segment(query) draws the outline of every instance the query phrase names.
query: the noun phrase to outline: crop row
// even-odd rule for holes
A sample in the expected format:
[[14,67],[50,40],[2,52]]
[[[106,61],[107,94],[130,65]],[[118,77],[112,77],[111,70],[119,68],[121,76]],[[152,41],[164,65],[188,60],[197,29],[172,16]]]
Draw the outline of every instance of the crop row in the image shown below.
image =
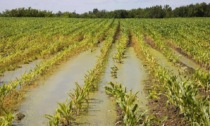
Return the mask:
[[[66,36],[59,36],[59,38],[57,39],[52,40],[48,38],[46,40],[42,38],[43,39],[34,40],[34,42],[29,42],[31,43],[29,48],[22,50],[17,50],[15,53],[3,58],[1,58],[0,63],[1,63],[0,67],[1,69],[1,73],[2,73],[7,70],[15,69],[21,62],[24,63],[26,63],[35,59],[39,57],[48,57],[52,55],[57,53],[57,52],[61,51],[66,47],[67,47],[75,42],[80,41],[81,41],[89,29],[90,28],[94,26],[97,21],[92,24],[84,28],[82,28],[74,32],[69,36],[65,37]],[[102,25],[104,22],[99,23]],[[16,44],[19,45],[19,43]],[[42,42],[39,42],[40,41]],[[37,44],[34,44],[35,43]]]
[[84,86],[83,87],[79,86],[80,85],[76,83],[76,88],[73,93],[71,91],[70,96],[69,94],[71,100],[64,103],[59,103],[59,106],[56,111],[55,115],[47,115],[47,117],[49,120],[49,125],[53,126],[64,125],[70,125],[73,121],[75,117],[75,115],[79,115],[84,108],[85,110],[88,106],[88,101],[89,93],[94,91],[97,90],[98,85],[101,75],[103,72],[105,68],[105,64],[108,57],[109,51],[111,48],[112,43],[113,41],[113,37],[116,27],[115,25],[113,29],[112,27],[108,32],[109,32],[106,38],[105,39],[103,48],[101,50],[101,55],[100,55],[94,68],[88,72],[85,76],[84,82]]
[[187,121],[188,119],[188,123],[192,125],[209,125],[209,115],[210,113],[209,108],[209,104],[210,104],[208,96],[206,97],[202,97],[198,92],[198,86],[197,82],[192,80],[188,80],[180,81],[179,76],[174,76],[174,74],[166,69],[160,66],[154,59],[155,59],[150,53],[148,49],[148,45],[145,45],[144,40],[143,33],[138,31],[139,30],[134,30],[133,37],[134,35],[135,40],[136,48],[138,48],[144,56],[145,61],[148,63],[150,72],[152,74],[156,84],[153,84],[150,89],[150,97],[154,99],[159,99],[162,97],[166,97],[167,99],[166,103],[164,104],[173,105],[178,108],[180,116],[182,114]]
[[128,37],[126,33],[124,32],[127,32],[125,28],[126,27],[122,27],[121,25],[120,33],[116,42],[116,50],[117,50],[115,54],[113,56],[113,60],[118,63],[122,63],[122,59],[124,58],[125,52],[128,42]]
[[[0,117],[6,119],[7,121],[6,117],[11,114],[5,109],[3,104],[5,97],[6,97],[12,93],[17,89],[17,85],[20,88],[26,85],[31,84],[36,80],[42,75],[46,73],[47,71],[60,62],[85,50],[87,50],[94,47],[94,45],[98,44],[98,38],[95,38],[99,36],[104,36],[104,32],[107,32],[102,29],[109,27],[110,27],[111,20],[103,27],[97,28],[99,26],[94,26],[97,27],[90,30],[89,28],[89,34],[87,34],[87,38],[78,43],[74,43],[74,44],[69,46],[62,51],[56,54],[56,55],[44,62],[43,62],[32,71],[27,74],[23,75],[21,79],[14,81],[6,85],[6,84],[0,87],[0,94],[1,102],[0,106],[2,110],[5,110],[5,112],[0,114],[3,114],[4,116]],[[91,37],[93,34],[97,36],[95,37]],[[94,33],[97,32],[97,34]]]
[[[163,43],[167,44],[167,41],[171,43],[177,48],[181,49],[180,52],[192,59],[199,64],[204,67],[208,69],[209,69],[210,54],[208,53],[209,51],[210,43],[209,45],[209,40],[202,37],[204,35],[200,35],[200,30],[196,30],[196,28],[201,30],[200,26],[196,26],[196,24],[190,25],[179,21],[175,22],[176,21],[170,21],[173,23],[171,23],[168,21],[162,21],[154,22],[150,20],[141,21],[143,22],[139,24],[142,24],[144,28],[144,30],[153,36],[159,36],[165,38],[163,39],[167,39]],[[210,35],[204,34],[205,36],[209,36]],[[205,21],[201,21],[200,23],[203,22]],[[192,35],[190,32],[192,32],[193,31]],[[207,31],[208,33],[208,30],[204,30]]]

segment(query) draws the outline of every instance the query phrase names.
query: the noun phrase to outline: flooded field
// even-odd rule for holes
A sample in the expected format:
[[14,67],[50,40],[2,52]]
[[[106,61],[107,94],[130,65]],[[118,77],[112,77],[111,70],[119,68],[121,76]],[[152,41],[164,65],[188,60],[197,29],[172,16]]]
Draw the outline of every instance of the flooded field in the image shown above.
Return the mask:
[[2,84],[6,84],[10,82],[11,81],[13,81],[17,79],[20,79],[23,74],[26,74],[35,68],[42,60],[36,60],[32,62],[30,62],[27,64],[22,65],[21,67],[16,69],[13,71],[8,71],[3,74],[3,76],[0,76],[0,87],[1,85]]
[[53,114],[58,102],[64,102],[66,97],[68,96],[68,92],[71,90],[75,89],[75,82],[79,82],[79,83],[83,84],[83,77],[86,72],[94,66],[94,62],[96,62],[97,57],[99,54],[100,49],[98,49],[93,52],[88,51],[83,53],[76,57],[71,59],[66,63],[61,66],[60,67],[57,72],[52,75],[47,79],[40,82],[38,82],[42,85],[38,88],[34,90],[29,93],[26,99],[20,107],[19,111],[25,115],[26,116],[22,121],[21,119],[20,125],[25,125],[23,126],[31,125],[29,126],[46,125],[47,123],[47,119],[45,118],[45,114]]
[[[17,23],[13,22],[14,26],[9,26],[11,32],[7,32],[6,27],[0,30],[1,35],[0,42],[0,126],[111,126],[137,126],[141,125],[162,126],[182,126],[199,124],[202,126],[208,126],[209,122],[209,101],[210,55],[208,48],[210,44],[205,41],[207,37],[205,39],[201,38],[197,29],[203,29],[203,36],[209,36],[209,29],[203,27],[204,25],[210,25],[210,20],[206,18],[205,20],[197,18],[191,20],[187,19],[172,19],[162,20],[156,19],[152,20],[146,19],[70,19],[65,18],[61,19],[52,18],[42,19],[16,19]],[[11,31],[11,29],[20,29],[25,23],[29,25],[30,33],[26,32]],[[0,25],[3,26],[7,22],[6,18],[0,18]],[[185,29],[191,29],[192,35],[189,37]],[[33,61],[26,64],[21,64],[28,61]]]

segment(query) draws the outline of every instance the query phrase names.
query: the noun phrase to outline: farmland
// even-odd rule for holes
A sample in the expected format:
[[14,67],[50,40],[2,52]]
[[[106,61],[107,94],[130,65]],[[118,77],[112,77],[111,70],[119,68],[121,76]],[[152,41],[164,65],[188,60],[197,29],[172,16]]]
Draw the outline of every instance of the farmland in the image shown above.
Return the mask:
[[119,126],[152,125],[183,126],[188,125],[199,126],[210,126],[210,120],[210,18],[180,18],[158,19],[96,19],[52,18],[0,18],[0,126],[17,125],[29,126],[46,125],[54,126],[83,125],[115,125]]

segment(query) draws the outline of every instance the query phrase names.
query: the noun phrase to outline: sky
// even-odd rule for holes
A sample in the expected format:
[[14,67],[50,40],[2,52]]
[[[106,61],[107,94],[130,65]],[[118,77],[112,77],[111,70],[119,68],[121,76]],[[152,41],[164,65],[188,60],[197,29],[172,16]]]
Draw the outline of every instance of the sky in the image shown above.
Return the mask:
[[107,11],[119,9],[128,9],[141,8],[150,7],[156,5],[164,5],[168,4],[169,5],[173,8],[185,5],[188,5],[192,3],[194,4],[203,2],[210,3],[210,0],[0,0],[0,12],[5,11],[6,9],[10,10],[11,9],[25,7],[27,8],[30,7],[37,9],[43,10],[47,10],[55,12],[61,11],[63,12],[67,11],[71,12],[82,13],[86,12],[91,11],[95,8],[97,8],[100,10],[107,10]]

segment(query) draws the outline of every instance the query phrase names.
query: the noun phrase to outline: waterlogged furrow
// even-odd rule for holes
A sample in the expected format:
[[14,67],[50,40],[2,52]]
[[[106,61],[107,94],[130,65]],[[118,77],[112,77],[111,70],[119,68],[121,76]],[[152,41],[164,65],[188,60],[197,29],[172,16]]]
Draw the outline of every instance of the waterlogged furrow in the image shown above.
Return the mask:
[[[87,41],[88,40],[84,41],[68,48],[62,52],[61,52],[47,61],[43,62],[39,65],[32,71],[31,71],[27,74],[25,74],[18,80],[13,81],[8,84],[4,84],[4,85],[0,87],[0,100],[1,98],[0,105],[0,109],[5,111],[0,111],[1,112],[0,114],[3,115],[1,118],[6,118],[9,113],[10,115],[9,111],[11,108],[12,107],[16,105],[15,103],[20,102],[20,101],[22,98],[21,94],[20,96],[17,89],[15,88],[19,87],[23,87],[31,84],[39,78],[45,74],[53,68],[51,67],[55,67],[59,62],[66,60],[66,59],[75,55],[87,49],[92,46],[88,46],[87,44]],[[7,121],[11,122],[13,120],[9,120],[5,119],[6,123]],[[21,89],[23,88],[19,88]]]
[[62,60],[65,57],[67,57],[67,55],[73,55],[77,53],[77,51],[83,50],[83,48],[89,49],[86,47],[88,47],[87,45],[91,46],[91,44],[87,44],[87,42],[90,40],[86,39],[82,41],[83,42],[72,44],[74,45],[68,46],[70,47],[64,50],[65,51],[60,52],[56,55],[48,60],[44,62],[43,62],[37,66],[34,70],[27,74],[23,75],[23,77],[21,79],[14,81],[7,85],[5,85],[2,87],[0,87],[2,93],[0,94],[4,94],[17,87],[17,85],[23,85],[30,82],[31,81],[36,79],[37,77],[35,76],[41,75],[45,72],[44,71],[48,69],[58,62]]
[[[108,24],[111,23],[111,19],[109,23],[108,22],[106,23],[104,27],[99,27],[100,25],[93,29],[92,30],[94,31],[90,31],[89,34],[88,33],[86,37],[89,39],[85,39],[79,43],[74,44],[73,46],[69,46],[69,48],[65,49],[66,50],[57,54],[60,54],[55,56],[57,57],[53,57],[58,59],[58,61],[64,59],[64,57],[66,61],[66,58],[72,56],[81,52],[88,49],[93,48],[93,46],[98,44],[98,39],[97,37],[101,38],[101,36],[104,36],[104,32],[107,31],[102,29],[105,28],[105,29],[111,25]],[[48,61],[44,62],[45,66],[42,64],[43,65],[39,67],[44,67],[45,70],[45,67],[49,67],[46,69],[52,68],[55,64],[56,66],[57,62],[50,62],[50,59],[47,65],[46,62]],[[96,31],[95,37],[91,38],[90,36],[95,33]],[[46,72],[46,70],[41,71],[44,72]],[[45,105],[44,101],[42,104]],[[6,117],[9,113],[6,115],[5,115]],[[35,79],[36,81],[36,78],[32,78]],[[101,32],[97,32],[98,31],[99,31]],[[35,72],[37,72],[36,70]],[[29,79],[31,79],[30,77]],[[97,28],[98,27],[100,28]]]
[[8,71],[6,72],[1,76],[0,77],[0,86],[4,84],[10,83],[11,81],[15,81],[16,79],[20,79],[23,75],[28,73],[36,67],[41,61],[42,60],[36,60],[27,64],[22,65],[21,67],[16,69],[17,70],[12,71]]
[[[127,28],[123,21],[122,26],[122,27],[120,31],[120,35],[118,36],[117,45],[117,49],[113,59],[116,63],[110,68],[112,69],[111,74],[114,79],[114,80],[110,81],[108,86],[105,87],[106,91],[106,93],[115,98],[117,104],[118,112],[118,119],[116,123],[116,125],[124,125],[128,126],[133,125],[139,125],[147,122],[144,120],[145,114],[144,109],[146,105],[146,96],[144,92],[143,80],[145,79],[145,74],[143,66],[139,60],[137,58],[134,52],[133,48],[127,46],[131,45],[131,39]],[[142,122],[139,121],[142,120]]]
[[[184,32],[185,27],[187,27],[187,26],[183,24],[187,23],[185,22],[182,24],[180,21],[177,25],[177,26],[168,22],[162,22],[161,21],[161,25],[156,25],[160,23],[160,22],[153,22],[148,20],[147,22],[150,22],[150,24],[146,23],[143,24],[147,25],[146,28],[146,29],[153,33],[156,36],[161,36],[169,39],[174,43],[172,44],[178,45],[178,46],[182,53],[183,53],[193,60],[201,66],[205,68],[209,69],[209,60],[210,56],[208,52],[208,46],[209,48],[208,44],[206,48],[206,44],[201,42],[199,38],[193,38],[186,34],[190,34],[188,32]],[[171,27],[168,27],[169,23]],[[190,27],[192,27],[191,25]]]
[[[30,96],[28,99],[21,107],[20,111],[25,114],[26,114],[26,118],[22,121],[21,122],[22,125],[41,125],[46,124],[47,120],[43,118],[44,114],[52,114],[55,109],[57,106],[57,102],[63,102],[67,94],[67,90],[71,89],[71,90],[75,88],[77,86],[73,83],[77,80],[82,80],[82,76],[84,75],[84,72],[90,68],[96,60],[93,60],[97,58],[96,54],[98,55],[100,50],[98,48],[96,52],[94,50],[93,54],[89,54],[90,52],[86,54],[83,54],[76,58],[76,60],[73,59],[73,62],[72,60],[68,62],[65,68],[52,77],[50,77],[54,79],[49,79],[45,81],[46,85],[44,85],[37,89],[31,93],[30,92]],[[99,31],[101,32],[97,32],[96,36],[103,36],[103,30]],[[42,94],[45,94],[44,98],[41,99],[37,101]],[[81,72],[76,72],[80,69],[77,68],[81,68]],[[109,27],[107,23],[104,28]],[[85,67],[82,67],[85,62]],[[34,101],[30,99],[33,97]],[[69,77],[64,77],[66,76],[71,76]],[[93,41],[97,41],[95,40],[93,39]],[[72,84],[68,84],[68,83],[72,83]],[[50,108],[47,106],[51,106]],[[53,95],[58,94],[55,96]],[[63,84],[58,84],[61,83]],[[47,101],[49,102],[44,102]]]
[[[189,81],[181,81],[177,79],[178,77],[174,75],[174,74],[163,67],[162,67],[155,61],[153,56],[150,54],[147,46],[144,46],[144,43],[142,43],[143,37],[142,39],[142,35],[138,35],[141,45],[142,52],[143,52],[145,56],[148,63],[150,62],[150,68],[153,73],[153,75],[158,82],[160,84],[154,84],[151,89],[150,96],[156,99],[161,97],[164,95],[167,99],[168,100],[164,102],[168,102],[175,106],[177,106],[179,110],[177,112],[184,115],[185,119],[189,121],[190,124],[195,124],[208,125],[209,123],[209,111],[208,113],[209,107],[209,102],[204,98],[199,98],[198,100],[199,95],[197,94],[198,90],[197,91],[198,87],[193,82]],[[179,122],[178,125],[183,125],[183,123]],[[180,119],[180,117],[176,117],[176,119]],[[170,125],[169,121],[166,121],[166,125],[168,122]],[[202,111],[200,111],[201,109],[202,107]]]
[[[4,106],[8,103],[3,101],[7,101],[8,97],[10,101],[10,93],[12,97],[13,96],[16,96],[17,91],[13,92],[15,89],[15,88],[21,84],[21,86],[27,85],[32,83],[36,80],[42,75],[48,71],[54,66],[60,62],[66,60],[66,59],[75,55],[83,51],[93,47],[98,42],[96,37],[92,38],[91,38],[91,34],[89,34],[87,37],[91,39],[85,39],[79,43],[75,43],[74,45],[70,46],[63,51],[59,53],[50,59],[42,63],[32,71],[29,73],[25,75],[20,79],[16,81],[9,83],[11,84],[1,86],[0,88],[1,96],[0,98],[2,99],[0,105],[1,109],[11,109],[7,107]],[[10,112],[9,114],[7,110],[6,112],[0,113],[6,116],[2,116],[4,120],[7,115],[10,115]],[[101,36],[103,36],[103,32],[99,31],[98,34],[96,34],[97,37],[100,36],[99,34],[101,34]],[[19,102],[20,99],[21,101],[21,98],[16,98],[17,101],[13,100],[11,101],[16,101],[13,103]],[[108,22],[105,27],[109,27],[109,26]],[[12,121],[10,120],[5,120],[8,121]],[[20,96],[19,96],[17,97],[22,97]],[[104,28],[102,27],[101,27],[100,28]],[[90,33],[94,33],[92,32],[91,32]],[[94,30],[93,28],[92,30]],[[99,30],[101,29],[97,29]]]
[[[14,73],[14,77],[4,74],[0,81],[0,125],[6,126],[11,125],[14,118],[13,112],[21,101],[28,90],[40,83],[45,83],[35,90],[31,90],[20,108],[20,112],[17,117],[22,121],[17,125],[47,125],[48,121],[44,118],[44,114],[52,114],[46,116],[49,120],[50,125],[125,125],[129,126],[134,125],[167,125],[174,126],[195,125],[210,126],[210,90],[209,86],[210,74],[209,70],[208,35],[208,31],[206,26],[209,21],[201,19],[193,20],[186,23],[187,19],[147,20],[128,19],[124,20],[84,19],[33,19],[27,18],[23,20],[15,18],[12,20],[9,18],[3,20],[0,39],[0,74],[8,70],[17,69],[7,73]],[[15,69],[22,64],[30,62],[41,58],[43,58],[41,63],[36,67],[24,67]],[[57,70],[54,74],[50,75],[51,69],[55,70],[59,63],[69,60],[69,58],[73,58]],[[146,88],[149,94],[149,104],[147,104],[142,83],[146,83]],[[103,47],[93,48],[103,41]],[[40,82],[41,76],[47,77],[49,76],[46,80]],[[109,98],[106,93],[115,98]],[[85,74],[86,70],[93,68]],[[3,81],[8,84],[1,85]],[[145,68],[149,71],[145,74]],[[118,104],[116,108],[114,101]],[[142,108],[139,106],[145,106],[150,106]],[[92,66],[96,61],[96,66]],[[145,112],[148,108],[149,113]],[[89,52],[83,52],[89,49]],[[97,60],[98,53],[100,55]],[[69,98],[67,94],[69,91]],[[21,113],[25,114],[25,117]]]
[[[95,32],[94,29],[98,29],[98,28],[101,28],[101,26],[103,23],[100,23],[97,27],[94,28],[94,29],[92,29],[93,31],[88,33],[88,34],[87,31],[86,31],[86,34],[85,35],[87,35],[87,39],[83,41],[88,42],[89,41],[90,37],[88,37],[88,36],[90,36],[91,34],[94,34]],[[77,47],[77,45],[81,45],[79,43],[72,43],[72,44],[68,45],[68,47],[71,47],[72,46],[72,47]],[[92,41],[96,43],[96,40],[95,39],[92,39]],[[110,23],[108,22],[105,25],[106,26]],[[101,35],[102,33],[98,34]],[[83,43],[83,42],[80,42],[80,43]],[[90,46],[93,46],[90,44]],[[87,30],[87,29],[86,30]],[[90,31],[90,30],[89,30]],[[101,31],[101,30],[100,31]],[[102,30],[103,31],[103,30]],[[91,41],[91,40],[90,41]],[[67,49],[66,50],[67,50]],[[56,55],[55,56],[56,56]]]
[[[99,84],[98,88],[96,92],[90,93],[89,99],[89,103],[87,113],[82,114],[76,119],[76,123],[79,125],[84,125],[84,126],[88,125],[95,126],[102,125],[100,126],[114,125],[117,119],[116,107],[113,101],[109,99],[105,92],[104,87],[109,81],[113,81],[114,80],[111,75],[112,70],[111,68],[114,64],[112,57],[114,54],[116,50],[116,45],[117,44],[113,44],[108,55],[106,66],[105,73],[100,77],[102,78]],[[113,41],[113,43],[115,43],[116,39],[114,36],[112,39],[113,33],[109,31],[110,32],[106,41],[104,42],[109,42]],[[117,30],[115,33],[115,37],[118,33],[118,32]]]
[[47,79],[38,83],[40,83],[44,84],[39,87],[31,91],[26,98],[26,99],[20,107],[19,112],[23,113],[26,117],[18,123],[19,125],[28,126],[28,125],[33,126],[46,126],[48,123],[47,119],[45,118],[45,114],[53,114],[55,109],[57,108],[57,103],[60,102],[64,102],[66,97],[68,96],[69,89],[71,91],[76,88],[76,86],[73,82],[77,81],[83,85],[82,81],[83,77],[87,70],[91,69],[94,65],[94,64],[97,60],[97,56],[99,56],[100,52],[100,48],[97,48],[96,50],[92,52],[88,51],[84,52],[73,58],[64,64],[52,75]]
[[[100,55],[94,68],[88,72],[89,73],[85,75],[84,84],[85,85],[81,87],[77,82],[76,86],[77,86],[74,92],[72,93],[70,93],[70,100],[66,100],[68,101],[65,103],[61,103],[60,102],[59,107],[56,112],[54,116],[49,115],[47,116],[50,121],[49,122],[50,125],[69,125],[73,123],[73,118],[74,120],[75,115],[79,115],[86,107],[87,110],[88,104],[88,98],[90,94],[90,92],[94,91],[98,89],[98,84],[100,80],[101,74],[104,70],[105,69],[105,65],[110,48],[112,44],[112,40],[113,38],[108,36],[105,41],[107,42],[105,44],[101,51],[101,55]],[[113,33],[114,29],[110,29],[110,32]]]
[[[152,35],[155,40],[155,42],[149,38],[144,38],[144,42],[145,40],[147,44],[151,46],[150,50],[154,57],[159,63],[162,67],[164,67],[171,72],[176,76],[179,77],[176,79],[180,81],[178,82],[189,80],[193,82],[195,82],[196,86],[198,86],[199,90],[199,94],[203,95],[205,98],[206,96],[208,97],[210,92],[209,87],[209,80],[210,74],[206,69],[205,67],[200,67],[200,65],[195,63],[194,62],[193,60],[188,57],[183,56],[183,53],[180,58],[180,56],[178,56],[180,52],[180,48],[178,48],[171,43],[168,44],[162,43],[167,41],[165,39],[160,36],[161,35],[154,31],[153,30],[155,29],[147,28],[148,32],[149,30],[150,35]],[[141,27],[137,30],[143,32]],[[129,23],[130,25],[134,25],[130,22]],[[164,55],[164,56],[160,53],[161,51]],[[177,51],[178,49],[178,53]],[[165,57],[166,55],[166,59]]]
[[143,68],[143,63],[137,58],[133,48],[131,47],[129,47],[126,52],[125,57],[127,57],[123,60],[123,64],[119,67],[117,79],[116,79],[118,83],[120,83],[124,86],[125,86],[128,91],[132,90],[134,93],[137,92],[138,92],[137,96],[139,100],[139,105],[142,107],[146,107],[147,102],[146,97],[146,95],[144,91],[144,82],[146,79],[146,71],[144,67]]
[[178,57],[179,61],[181,62],[191,69],[196,70],[201,69],[199,65],[195,63],[191,60],[181,54],[175,50],[173,49],[171,49],[174,55]]
[[[147,28],[146,28],[153,37],[154,39],[155,37],[155,42],[154,42],[151,40],[144,40],[149,42],[146,42],[150,44],[150,46],[151,46],[156,49],[163,53],[171,63],[172,62],[177,68],[174,69],[178,69],[175,75],[180,76],[180,74],[177,75],[177,72],[178,74],[181,70],[182,76],[182,80],[184,75],[185,76],[192,81],[196,82],[195,84],[200,87],[201,93],[202,94],[208,94],[205,96],[208,96],[209,92],[210,92],[208,87],[210,73],[208,72],[208,68],[202,67],[201,68],[202,64],[194,63],[195,61],[188,56],[189,55],[182,54],[182,49],[176,46],[170,42],[166,42],[166,40],[158,33],[157,33],[155,29],[152,28],[151,29],[149,24],[141,24],[144,22],[138,22],[142,25],[144,25],[144,29],[147,25],[149,27]],[[178,54],[176,53],[181,53],[182,56],[181,57],[177,56]],[[138,31],[142,31],[141,27],[140,29],[139,27]],[[203,53],[204,55],[208,55],[208,53]],[[134,25],[133,24],[129,22],[130,25]],[[165,44],[164,42],[168,43],[169,44]],[[176,51],[176,52],[174,55],[174,51]],[[207,60],[209,59],[207,58],[206,58]],[[184,80],[186,80],[185,78]],[[154,26],[154,23],[153,24]],[[174,49],[171,49],[172,48]],[[170,67],[169,68],[170,70]]]
[[[60,36],[51,41],[52,44],[48,44],[50,43],[45,41],[47,40],[48,41],[51,39],[47,38],[47,39],[43,41],[45,42],[41,44],[37,44],[39,43],[35,38],[34,42],[31,41],[30,43],[37,43],[30,46],[30,47],[23,51],[21,50],[16,51],[15,53],[6,57],[0,59],[1,66],[0,64],[1,71],[0,72],[3,72],[7,70],[14,69],[19,65],[17,64],[19,64],[31,61],[41,56],[42,57],[48,57],[55,54],[60,51],[62,51],[65,47],[70,45],[78,41],[81,41],[83,38],[82,34],[83,35],[85,35],[89,29],[90,28],[94,26],[97,21],[96,21],[90,25],[78,30],[69,36],[64,37]],[[105,23],[103,22],[99,23],[101,24]],[[40,40],[38,41],[42,41],[44,40]],[[79,36],[80,38],[77,37]]]
[[146,96],[144,92],[144,81],[146,78],[146,72],[143,66],[144,66],[142,62],[138,59],[134,51],[133,47],[129,47],[132,46],[132,42],[131,35],[129,27],[126,23],[122,21],[122,29],[123,29],[120,41],[119,42],[123,43],[125,51],[124,54],[123,64],[120,65],[118,73],[119,77],[117,78],[118,82],[122,83],[128,90],[131,90],[135,92],[139,92],[139,94],[137,95],[142,102],[142,106],[145,106],[146,104]]

